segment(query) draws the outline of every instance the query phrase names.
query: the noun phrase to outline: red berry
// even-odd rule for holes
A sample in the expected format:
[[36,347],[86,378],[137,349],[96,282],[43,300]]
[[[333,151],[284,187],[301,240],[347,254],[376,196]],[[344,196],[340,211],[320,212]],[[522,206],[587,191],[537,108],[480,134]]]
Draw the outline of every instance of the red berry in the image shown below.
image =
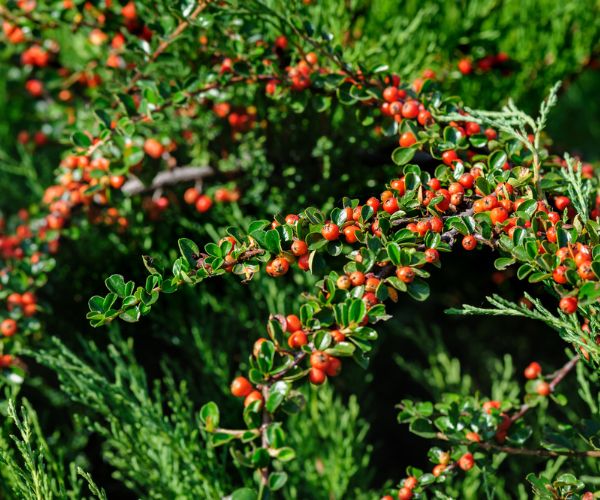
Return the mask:
[[397,199],[394,197],[386,199],[383,204],[383,208],[387,213],[392,214],[398,211],[399,207]]
[[353,243],[357,243],[358,239],[355,232],[360,231],[359,227],[355,225],[350,225],[352,226],[348,226],[343,230],[347,243],[351,244]]
[[372,208],[374,212],[377,212],[379,208],[380,204],[380,201],[376,198],[374,197],[370,197],[366,202],[366,204]]
[[432,124],[433,120],[432,116],[430,112],[425,110],[423,110],[419,112],[417,119],[418,123],[423,126],[427,126]]
[[298,266],[301,270],[306,271],[310,270],[309,255],[308,253],[299,257],[298,262]]
[[449,208],[451,199],[451,196],[448,190],[441,188],[443,189],[438,189],[435,193],[436,198],[437,197],[442,196],[443,200],[439,202],[435,205],[435,208],[442,212],[444,212]]
[[427,184],[433,191],[435,191],[441,188],[441,183],[438,179],[434,177],[429,180]]
[[254,343],[253,348],[253,354],[257,359],[261,351],[261,347],[263,343],[267,341],[267,339],[265,338],[260,338]]
[[438,464],[433,468],[432,473],[435,477],[438,477],[439,476],[446,470],[447,466],[443,464]]
[[421,237],[423,237],[430,229],[431,231],[431,222],[428,220],[420,220],[416,225],[416,230]]
[[480,126],[478,123],[474,122],[467,122],[465,127],[467,135],[472,135],[479,134],[480,132]]
[[536,379],[542,373],[542,369],[540,364],[536,362],[532,362],[525,368],[524,373],[525,378],[529,379],[530,380]]
[[576,297],[564,297],[559,301],[559,306],[562,312],[566,314],[571,314],[576,312],[578,305],[578,301]]
[[567,282],[567,275],[566,277],[567,268],[566,266],[560,265],[553,271],[553,278],[556,283],[562,284],[566,284]]
[[408,488],[412,490],[413,489],[418,485],[418,479],[414,476],[408,476],[404,481],[403,486]]
[[439,261],[439,253],[436,249],[430,248],[429,248],[425,250],[425,258],[426,262],[430,263],[434,263]]
[[242,376],[239,376],[234,379],[232,383],[230,388],[232,394],[236,397],[245,397],[252,392],[253,389],[251,384],[248,379]]
[[322,351],[314,351],[310,357],[310,363],[312,367],[321,370],[326,370],[328,366],[330,359],[329,355]]
[[273,260],[266,266],[266,270],[269,275],[273,277],[279,277],[285,275],[289,269],[289,264],[288,260],[282,257],[278,257]]
[[581,279],[588,280],[594,280],[595,278],[595,274],[592,267],[591,262],[587,261],[582,263],[578,266],[577,272]]
[[17,331],[17,324],[15,320],[11,318],[10,318],[3,320],[0,324],[0,332],[3,336],[8,337],[13,336]]
[[441,233],[443,230],[443,222],[441,218],[437,217],[433,217],[431,220],[431,230],[436,233]]
[[398,492],[398,500],[409,500],[413,497],[413,493],[410,489],[406,487],[402,487]]
[[291,315],[286,316],[286,326],[285,331],[291,333],[301,330],[302,326],[301,322],[298,316],[293,314],[289,314]]
[[493,225],[499,224],[503,222],[507,219],[509,214],[508,214],[507,210],[503,207],[496,207],[490,211],[490,218]]
[[260,391],[256,390],[254,390],[247,395],[244,401],[244,407],[246,407],[253,403],[253,402],[258,401],[262,402],[263,401],[263,397]]
[[401,147],[406,148],[410,147],[411,146],[417,142],[417,141],[413,133],[409,132],[404,132],[400,137],[399,143]]
[[169,205],[169,199],[164,196],[162,196],[157,199],[156,199],[154,203],[157,209],[162,211],[167,209]]
[[364,284],[366,280],[365,274],[359,271],[355,271],[350,274],[349,278],[352,285],[353,286],[360,286]]
[[383,92],[383,99],[388,102],[393,102],[397,100],[398,98],[398,89],[395,87],[389,86],[391,87],[386,87]]
[[462,245],[464,249],[470,251],[476,248],[477,244],[477,242],[476,238],[472,235],[468,235],[464,237],[462,241]]
[[289,347],[293,349],[297,349],[307,344],[308,342],[308,337],[304,331],[295,331],[288,339],[288,343]]
[[411,100],[406,102],[402,107],[402,111],[401,112],[403,117],[409,119],[413,119],[417,117],[419,113],[419,107],[416,101]]
[[24,305],[31,305],[36,303],[36,299],[34,294],[31,292],[26,292],[21,295],[21,303]]
[[148,156],[157,159],[161,157],[164,152],[164,146],[160,142],[152,138],[150,138],[145,141],[144,146],[144,150]]
[[343,333],[339,330],[333,330],[330,332],[335,342],[341,342],[345,340],[346,338],[345,334]]
[[323,226],[321,232],[323,236],[326,240],[331,241],[338,239],[340,232],[339,228],[336,224],[330,223],[328,223]]
[[457,153],[453,150],[447,150],[449,151],[444,151],[442,154],[442,161],[447,165],[452,165],[452,163],[458,159],[458,157]]
[[471,73],[473,68],[472,65],[471,61],[467,59],[461,59],[458,63],[458,68],[460,72],[464,75],[467,75]]
[[[404,178],[400,178],[402,179],[393,179],[390,183],[390,187],[401,195],[403,195],[406,191],[405,181]],[[385,200],[383,197],[383,192],[382,194],[382,199],[384,202],[393,197],[393,193],[391,196],[386,196]]]
[[481,442],[481,438],[478,433],[474,432],[467,432],[465,436],[465,437],[468,441],[475,442]]
[[458,461],[458,465],[462,470],[467,471],[471,469],[474,465],[474,461],[473,456],[471,453],[466,453],[460,457]]
[[313,368],[310,369],[309,374],[309,379],[312,384],[316,385],[320,385],[324,383],[327,377],[327,376],[324,370],[313,367]]
[[406,283],[410,283],[414,280],[415,276],[415,272],[412,268],[408,266],[403,266],[405,267],[399,267],[396,271],[396,275],[402,282]]
[[556,212],[549,212],[548,215],[548,219],[554,224],[556,224],[560,219],[560,215]]
[[285,35],[279,35],[275,40],[275,47],[282,50],[286,50],[288,46],[288,41]]
[[197,199],[195,203],[196,210],[201,213],[204,213],[208,211],[211,207],[213,203],[211,198],[209,196],[202,194]]
[[294,255],[298,257],[304,255],[308,253],[308,246],[305,241],[297,239],[295,240],[294,240],[291,246],[291,251]]
[[489,141],[493,140],[497,138],[497,132],[492,128],[487,128],[484,132],[486,136]]
[[451,195],[458,194],[463,194],[464,192],[464,187],[458,182],[452,182],[448,187],[448,191]]
[[12,293],[7,297],[8,309],[11,310],[15,307],[20,307],[23,303],[23,299],[21,295],[17,293]]
[[571,202],[569,198],[565,196],[557,196],[554,200],[554,202],[555,206],[558,211],[562,211],[569,206]]
[[551,392],[551,388],[550,386],[547,382],[543,381],[539,381],[536,386],[536,391],[539,395],[544,396],[548,396]]
[[288,214],[285,218],[285,223],[289,225],[293,225],[298,222],[298,221],[300,218],[298,215],[294,214]]
[[341,372],[341,368],[342,366],[341,362],[338,358],[332,357],[330,357],[328,365],[325,371],[327,375],[328,376],[333,377],[337,376]]
[[491,414],[493,408],[494,409],[500,409],[501,404],[499,401],[491,400],[492,401],[488,401],[484,402],[482,406],[484,411],[486,411],[486,413]]
[[473,187],[474,181],[474,177],[472,174],[468,173],[464,173],[459,177],[459,181],[458,181],[465,189],[469,189]]

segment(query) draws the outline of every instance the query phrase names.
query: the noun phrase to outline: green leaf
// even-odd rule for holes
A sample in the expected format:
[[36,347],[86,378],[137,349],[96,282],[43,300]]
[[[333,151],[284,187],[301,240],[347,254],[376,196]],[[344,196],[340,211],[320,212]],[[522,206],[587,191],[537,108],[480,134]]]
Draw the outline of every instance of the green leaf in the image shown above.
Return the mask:
[[503,270],[515,263],[517,261],[513,258],[502,257],[497,259],[496,259],[494,263],[495,268],[499,270]]
[[108,311],[113,305],[117,299],[117,294],[115,293],[109,293],[104,299],[102,306],[102,310],[104,311]]
[[263,448],[257,448],[252,455],[251,460],[255,468],[260,468],[268,466],[270,459],[269,455],[267,450]]
[[242,488],[234,491],[231,495],[231,500],[257,500],[257,494],[256,490],[249,488]]
[[600,297],[600,282],[587,282],[579,289],[578,299],[582,305],[591,304],[596,303]]
[[410,431],[415,434],[425,438],[433,438],[436,436],[436,432],[431,422],[423,418],[419,418],[410,423],[409,429]]
[[195,268],[196,266],[197,259],[200,253],[199,247],[192,240],[185,238],[180,238],[178,241],[179,248],[182,255],[188,262],[192,268]]
[[269,413],[274,413],[282,403],[287,395],[290,389],[290,384],[285,381],[278,381],[274,384],[273,384],[269,390],[269,394],[266,401],[266,408]]
[[407,289],[408,294],[413,298],[418,301],[424,301],[429,297],[430,293],[430,289],[429,284],[425,281],[421,279],[417,278],[412,283],[408,284]]
[[349,322],[352,324],[357,324],[361,322],[365,316],[367,311],[366,309],[366,305],[362,299],[354,299],[350,305],[349,310]]
[[123,312],[118,316],[123,320],[130,323],[137,322],[139,319],[141,314],[140,310],[139,306]]
[[326,353],[335,356],[341,357],[348,356],[352,356],[356,349],[355,345],[349,342],[346,341],[337,343],[334,347],[331,347],[325,350]]
[[321,351],[326,349],[330,346],[332,341],[332,337],[328,330],[321,330],[315,334],[313,343],[316,349]]
[[109,114],[105,111],[101,109],[94,109],[94,112],[102,122],[103,123],[105,127],[110,128],[112,120]]
[[288,477],[286,473],[282,471],[283,472],[273,472],[269,475],[268,482],[269,490],[274,491],[281,489],[286,483]]
[[[405,176],[405,185],[407,190],[411,191],[417,189],[421,184],[421,180],[418,174],[412,172],[408,172]],[[441,201],[441,199],[437,201],[433,200],[430,203],[434,206]]]
[[100,312],[104,312],[103,303],[104,302],[104,298],[100,296],[92,296],[88,301],[88,306],[90,310],[91,311]]
[[532,199],[527,200],[520,204],[516,213],[517,216],[521,216],[526,219],[530,219],[537,210],[538,204],[536,200]]
[[82,148],[87,148],[91,146],[92,142],[90,138],[84,133],[79,131],[76,132],[71,135],[71,140],[75,146]]
[[282,447],[275,451],[276,452],[272,455],[282,462],[288,462],[294,459],[295,459],[296,455],[295,451],[293,448],[289,447]]
[[281,252],[281,245],[280,236],[277,230],[273,229],[268,231],[267,232],[265,238],[265,249],[272,253],[277,253]]
[[395,149],[392,153],[391,157],[393,162],[397,165],[401,166],[406,164],[411,161],[415,154],[418,148],[414,147],[405,148],[399,147]]
[[221,250],[219,246],[216,243],[210,242],[205,245],[205,250],[208,255],[215,257],[222,257]]
[[125,281],[122,275],[114,274],[105,280],[106,287],[112,292],[116,294],[122,298],[126,296],[126,290]]
[[264,373],[270,372],[273,366],[274,357],[275,351],[275,347],[272,341],[266,341],[261,344],[260,349],[257,360],[258,366],[260,370]]
[[235,436],[229,433],[219,432],[217,432],[212,435],[212,439],[211,444],[215,447],[221,446],[235,439]]
[[529,264],[524,263],[520,266],[517,271],[517,275],[518,279],[524,279],[527,275],[533,271],[533,267]]
[[508,158],[506,152],[499,150],[494,152],[489,155],[488,163],[491,169],[496,170],[501,170]]
[[343,82],[337,90],[337,95],[338,99],[342,104],[346,105],[350,105],[355,104],[357,100],[351,94],[352,84],[348,82]]

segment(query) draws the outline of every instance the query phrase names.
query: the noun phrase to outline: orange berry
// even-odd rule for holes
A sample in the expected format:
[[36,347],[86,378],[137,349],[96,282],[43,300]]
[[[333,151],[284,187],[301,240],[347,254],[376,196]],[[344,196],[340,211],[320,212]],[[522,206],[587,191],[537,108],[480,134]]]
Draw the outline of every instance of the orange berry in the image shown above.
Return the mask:
[[236,397],[245,397],[249,395],[252,391],[252,386],[248,379],[242,376],[239,376],[234,379],[230,387],[231,393]]

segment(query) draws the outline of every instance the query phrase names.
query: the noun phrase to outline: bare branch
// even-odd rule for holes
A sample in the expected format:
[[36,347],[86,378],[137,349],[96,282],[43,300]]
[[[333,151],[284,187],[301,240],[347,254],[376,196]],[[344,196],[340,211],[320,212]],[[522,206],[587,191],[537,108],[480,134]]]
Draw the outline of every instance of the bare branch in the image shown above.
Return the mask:
[[149,186],[144,185],[142,181],[138,178],[131,178],[122,186],[122,190],[127,196],[131,196],[145,192],[149,192],[169,185],[173,185],[186,182],[195,181],[212,176],[214,172],[213,168],[209,166],[196,167],[190,166],[176,168],[172,170],[160,172],[155,177]]

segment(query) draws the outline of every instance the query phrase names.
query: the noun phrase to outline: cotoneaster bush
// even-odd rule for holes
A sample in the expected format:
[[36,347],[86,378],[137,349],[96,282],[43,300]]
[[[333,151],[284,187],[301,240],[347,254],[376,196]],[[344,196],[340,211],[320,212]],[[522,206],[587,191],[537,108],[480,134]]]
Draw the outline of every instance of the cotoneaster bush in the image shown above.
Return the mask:
[[[400,417],[415,433],[455,444],[449,451],[431,450],[436,465],[429,474],[415,468],[396,493],[403,500],[434,487],[459,470],[470,471],[476,463],[473,452],[482,460],[482,468],[494,467],[482,452],[488,451],[549,457],[563,455],[590,461],[598,456],[597,450],[566,449],[521,447],[533,433],[522,418],[545,399],[581,358],[592,367],[598,363],[597,312],[600,291],[596,244],[598,236],[597,178],[591,166],[549,155],[539,142],[549,109],[554,104],[556,87],[542,106],[537,120],[529,117],[510,104],[502,113],[467,110],[454,100],[446,101],[434,90],[389,86],[375,80],[360,84],[364,90],[384,87],[381,107],[398,104],[400,146],[391,156],[403,171],[380,196],[368,198],[364,204],[350,198],[326,215],[315,208],[269,221],[255,221],[244,231],[234,227],[217,243],[208,243],[202,252],[190,239],[180,239],[181,257],[174,262],[171,277],[152,269],[144,286],[138,287],[115,274],[106,280],[110,295],[91,298],[89,318],[96,327],[119,317],[131,322],[148,313],[161,294],[226,273],[235,273],[248,281],[264,262],[267,275],[277,278],[286,274],[294,263],[301,270],[324,275],[296,314],[276,315],[268,322],[267,335],[256,340],[248,365],[248,375],[233,378],[231,394],[243,399],[246,429],[221,428],[218,407],[212,402],[201,408],[200,420],[216,446],[239,440],[242,448],[233,456],[243,465],[257,470],[258,496],[283,487],[288,476],[282,468],[296,454],[287,444],[277,415],[302,408],[302,396],[294,387],[304,379],[317,386],[340,374],[343,358],[350,357],[365,368],[377,331],[369,325],[387,318],[384,301],[398,301],[400,292],[406,292],[415,300],[425,300],[429,294],[427,266],[440,264],[440,252],[449,251],[459,242],[466,252],[486,244],[500,252],[495,266],[500,269],[519,263],[518,277],[541,283],[557,298],[552,312],[530,295],[525,304],[513,304],[498,297],[489,298],[491,309],[466,306],[460,313],[509,314],[541,319],[554,328],[579,352],[564,367],[544,381],[540,365],[534,362],[526,370],[528,396],[520,406],[500,401],[453,397],[439,404],[403,402]],[[433,176],[412,161],[418,151],[438,165]],[[340,272],[323,273],[342,256],[349,260]],[[579,483],[564,476],[557,486],[579,489]],[[530,481],[539,488],[542,480],[531,476]]]
[[[107,279],[108,296],[91,298],[89,318],[95,327],[119,317],[132,322],[149,313],[160,294],[178,290],[192,302],[194,293],[180,290],[216,275],[233,274],[253,284],[243,291],[228,277],[224,284],[208,284],[200,305],[164,309],[145,323],[159,339],[166,324],[194,325],[189,311],[201,318],[202,328],[189,337],[163,339],[168,346],[189,345],[202,359],[198,369],[212,386],[191,397],[194,402],[221,399],[224,385],[245,400],[245,429],[228,424],[235,401],[202,407],[200,439],[193,409],[176,402],[171,423],[162,428],[164,400],[147,394],[150,386],[126,344],[113,340],[110,360],[118,359],[114,383],[101,347],[88,348],[89,366],[60,342],[50,352],[27,351],[59,374],[64,390],[60,397],[45,390],[53,405],[77,401],[86,418],[75,425],[84,442],[93,428],[104,440],[104,459],[116,470],[115,477],[142,496],[218,497],[246,484],[235,497],[271,494],[318,496],[315,476],[291,477],[293,455],[310,456],[306,429],[318,424],[318,414],[294,417],[301,428],[283,431],[281,414],[320,397],[301,386],[306,378],[316,386],[337,375],[346,356],[365,368],[378,333],[369,324],[387,318],[383,302],[398,300],[400,291],[419,301],[428,297],[427,267],[438,266],[446,250],[488,247],[499,254],[496,265],[550,291],[543,303],[531,296],[519,305],[492,296],[490,310],[465,306],[463,314],[507,314],[540,319],[558,331],[584,362],[567,361],[563,370],[545,377],[534,364],[525,400],[496,400],[466,393],[442,397],[437,405],[403,401],[399,418],[415,433],[446,445],[431,452],[432,474],[413,468],[388,491],[405,499],[432,490],[452,496],[474,495],[481,478],[494,478],[486,493],[513,491],[502,484],[493,453],[530,455],[545,460],[565,456],[578,475],[594,475],[594,420],[583,432],[585,443],[554,444],[541,434],[542,426],[561,427],[560,420],[530,419],[529,408],[544,407],[550,397],[564,404],[555,389],[574,366],[580,366],[580,384],[593,379],[598,357],[597,173],[592,166],[552,151],[542,133],[556,88],[534,121],[513,105],[500,112],[473,111],[447,95],[458,89],[468,103],[494,106],[510,92],[528,107],[556,77],[569,79],[594,62],[596,28],[585,8],[560,15],[541,9],[565,30],[572,29],[575,18],[583,22],[571,51],[539,79],[530,78],[540,68],[505,52],[514,24],[496,24],[501,32],[479,39],[472,29],[485,7],[463,12],[441,7],[447,17],[461,15],[468,19],[462,30],[433,30],[425,26],[441,8],[433,3],[388,19],[404,26],[380,43],[378,12],[359,2],[342,12],[336,3],[193,3],[177,9],[168,4],[125,3],[41,5],[19,1],[2,12],[10,81],[23,84],[11,114],[19,140],[7,150],[7,170],[18,172],[20,189],[27,189],[28,209],[9,219],[1,245],[6,266],[0,291],[5,301],[3,368],[7,381],[20,383],[29,370],[18,353],[46,329],[39,313],[63,308],[62,295],[80,303],[112,265],[137,275],[140,287],[116,274]],[[258,321],[273,312],[265,337],[259,338],[241,375],[226,353],[238,353],[237,338],[220,339],[230,313],[219,304],[235,304],[254,341],[263,330]],[[343,497],[352,482],[364,492],[368,483],[357,481],[353,455],[331,454],[328,492]],[[194,380],[164,354],[169,401],[190,398],[173,380]],[[82,323],[59,314],[46,322],[70,344]],[[364,449],[356,416],[346,423],[343,450]],[[232,475],[227,463],[202,441],[229,446],[241,473]],[[565,476],[554,487],[557,495],[583,490],[575,477]],[[144,448],[126,422],[144,422],[151,407]],[[535,41],[540,51],[556,52],[561,39],[553,34]],[[181,238],[177,258],[171,244],[178,236],[191,235],[198,240],[215,240],[201,250],[191,239]],[[174,448],[169,439],[176,434],[196,437],[194,444]],[[141,254],[149,274],[129,270],[132,255]],[[589,417],[596,412],[589,388],[582,398]],[[141,459],[135,467],[121,455],[127,448]],[[498,14],[509,17],[516,7],[507,1]],[[197,463],[184,481],[177,471]],[[331,435],[335,420],[324,426],[324,435]],[[274,281],[297,268],[305,272]],[[444,48],[432,59],[431,46]],[[475,467],[465,478],[455,473]],[[45,496],[63,494],[46,487]],[[535,488],[548,489],[533,476]]]

